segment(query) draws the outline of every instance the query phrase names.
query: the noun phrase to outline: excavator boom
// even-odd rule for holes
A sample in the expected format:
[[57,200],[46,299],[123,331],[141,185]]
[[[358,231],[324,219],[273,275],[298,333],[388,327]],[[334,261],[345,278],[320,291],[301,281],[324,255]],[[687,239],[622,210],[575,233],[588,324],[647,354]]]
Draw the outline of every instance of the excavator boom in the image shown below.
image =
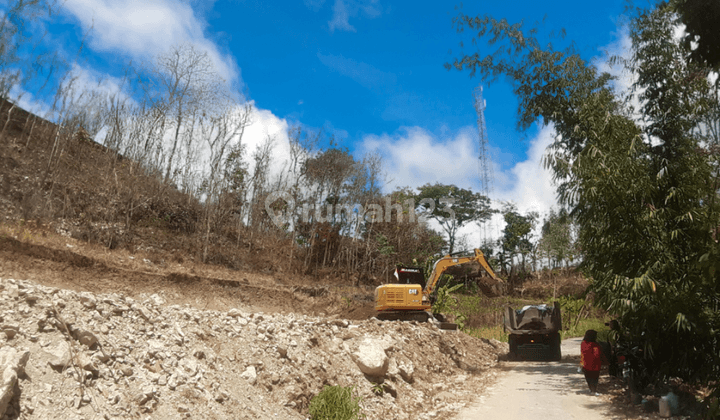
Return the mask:
[[[439,259],[435,264],[424,289],[420,284],[387,284],[377,287],[375,293],[375,309],[380,312],[378,317],[384,319],[416,319],[418,314],[412,314],[408,312],[426,312],[431,309],[430,296],[435,289],[439,280],[448,268],[458,265],[476,262],[500,285],[504,281],[497,277],[487,262],[481,250],[475,248],[474,255],[458,257],[448,255]],[[430,318],[429,312],[426,316]]]

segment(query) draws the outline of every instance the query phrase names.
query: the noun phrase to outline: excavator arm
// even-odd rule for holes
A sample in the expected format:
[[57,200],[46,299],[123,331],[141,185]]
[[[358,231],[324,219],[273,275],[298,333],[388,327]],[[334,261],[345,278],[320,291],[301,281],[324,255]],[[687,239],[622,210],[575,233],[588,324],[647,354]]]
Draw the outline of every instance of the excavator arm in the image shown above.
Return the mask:
[[474,262],[478,262],[483,269],[495,280],[498,282],[503,282],[499,277],[497,277],[485,258],[483,252],[479,249],[474,249],[474,256],[455,257],[448,255],[440,259],[436,262],[432,271],[428,279],[427,284],[423,292],[424,298],[428,299],[434,290],[439,280],[448,268],[458,265]]
[[415,283],[385,284],[377,287],[375,291],[375,309],[383,313],[379,316],[383,319],[426,320],[428,316],[425,312],[431,309],[430,297],[440,278],[448,268],[458,265],[474,262],[478,262],[483,269],[500,285],[504,281],[497,277],[487,262],[483,254],[479,249],[475,249],[474,255],[461,257],[447,256],[441,258],[436,262],[425,287]]

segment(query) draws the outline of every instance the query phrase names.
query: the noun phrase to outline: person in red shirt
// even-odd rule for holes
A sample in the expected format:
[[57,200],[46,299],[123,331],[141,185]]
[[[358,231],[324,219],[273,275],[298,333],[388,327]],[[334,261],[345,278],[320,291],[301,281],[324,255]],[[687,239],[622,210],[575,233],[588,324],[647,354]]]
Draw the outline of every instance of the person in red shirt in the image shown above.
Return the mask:
[[595,393],[597,396],[597,389],[603,357],[601,348],[596,341],[597,339],[597,331],[593,330],[587,330],[581,344],[581,364],[585,378],[591,393]]

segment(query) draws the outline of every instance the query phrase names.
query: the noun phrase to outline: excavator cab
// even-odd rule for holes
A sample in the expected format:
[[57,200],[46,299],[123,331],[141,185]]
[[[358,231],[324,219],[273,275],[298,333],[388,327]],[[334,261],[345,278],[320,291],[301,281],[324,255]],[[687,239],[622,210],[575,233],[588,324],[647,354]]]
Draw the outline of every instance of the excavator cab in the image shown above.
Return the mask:
[[481,250],[475,249],[473,254],[468,256],[461,256],[447,255],[437,260],[427,281],[425,281],[422,269],[417,267],[403,267],[397,266],[395,273],[397,282],[378,286],[375,291],[375,308],[378,312],[376,318],[383,320],[400,320],[426,322],[436,318],[431,313],[431,297],[440,278],[450,267],[471,263],[476,263],[491,276],[496,283],[503,284],[502,280],[496,276],[490,267]]
[[405,267],[397,264],[394,276],[398,279],[398,284],[419,284],[422,290],[424,289],[426,282],[424,275],[424,269],[420,267]]

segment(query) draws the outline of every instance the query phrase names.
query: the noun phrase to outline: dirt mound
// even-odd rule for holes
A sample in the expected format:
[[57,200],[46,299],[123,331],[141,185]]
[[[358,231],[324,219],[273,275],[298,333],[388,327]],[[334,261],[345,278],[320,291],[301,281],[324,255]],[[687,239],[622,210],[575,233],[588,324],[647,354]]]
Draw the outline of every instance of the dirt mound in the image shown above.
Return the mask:
[[495,365],[498,353],[503,351],[503,344],[476,339],[460,333],[441,331],[429,324],[369,321],[354,322],[334,317],[312,317],[295,314],[269,314],[253,312],[240,305],[227,311],[202,310],[189,305],[168,304],[167,292],[131,297],[115,293],[94,294],[50,287],[29,281],[2,279],[0,283],[0,308],[6,345],[30,355],[7,415],[13,418],[106,418],[150,416],[154,418],[222,418],[283,419],[304,418],[310,400],[326,385],[355,386],[367,418],[427,418],[450,415],[465,405],[492,376],[488,368]]

